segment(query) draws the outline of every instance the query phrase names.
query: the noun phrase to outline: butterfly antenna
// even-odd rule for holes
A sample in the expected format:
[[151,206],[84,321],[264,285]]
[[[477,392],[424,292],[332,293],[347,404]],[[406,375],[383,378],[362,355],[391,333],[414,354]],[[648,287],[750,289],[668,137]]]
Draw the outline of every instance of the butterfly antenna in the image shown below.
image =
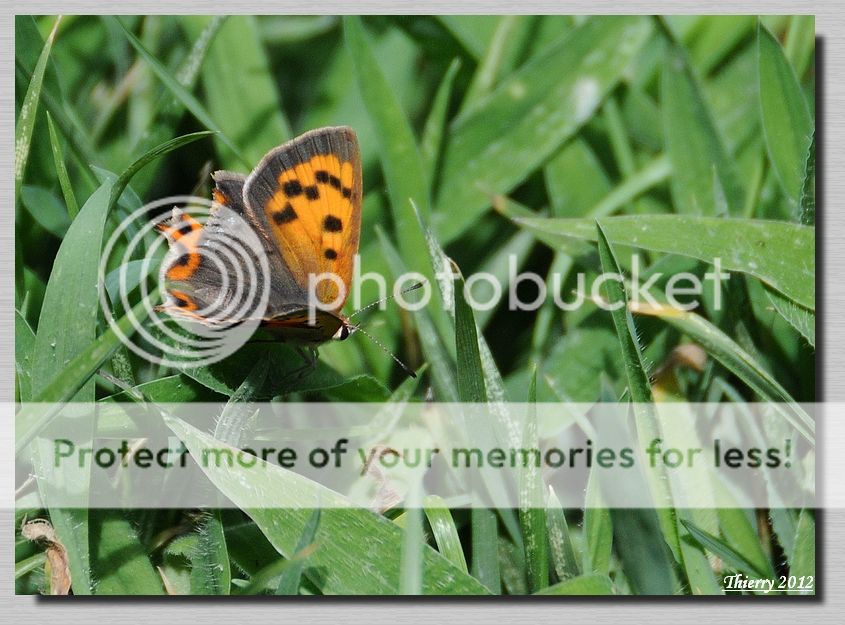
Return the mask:
[[423,286],[423,282],[418,282],[403,290],[399,293],[388,296],[375,301],[351,313],[348,318],[350,319],[355,316],[374,307],[392,299],[400,295],[419,289]]
[[359,332],[366,336],[384,352],[392,358],[412,379],[417,377],[416,373],[405,364],[382,343],[371,334],[365,331],[359,326],[348,324],[355,332]]

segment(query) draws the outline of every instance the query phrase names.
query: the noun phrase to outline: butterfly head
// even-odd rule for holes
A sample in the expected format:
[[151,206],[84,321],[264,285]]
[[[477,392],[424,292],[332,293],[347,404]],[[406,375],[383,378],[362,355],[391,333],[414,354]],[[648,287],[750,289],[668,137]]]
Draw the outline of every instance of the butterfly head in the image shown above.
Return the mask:
[[358,327],[348,323],[349,322],[344,321],[332,337],[333,340],[337,340],[341,341],[345,340],[355,332],[358,328]]

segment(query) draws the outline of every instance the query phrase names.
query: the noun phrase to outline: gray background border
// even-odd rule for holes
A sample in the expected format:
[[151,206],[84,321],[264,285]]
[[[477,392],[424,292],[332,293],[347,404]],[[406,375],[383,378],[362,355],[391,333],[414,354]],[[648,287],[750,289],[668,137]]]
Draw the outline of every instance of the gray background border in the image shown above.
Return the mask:
[[[14,546],[11,509],[0,510],[0,522],[6,530],[0,533],[0,601],[5,621],[23,623],[54,621],[72,625],[103,619],[158,625],[165,619],[188,619],[195,622],[255,622],[287,620],[314,623],[345,621],[374,623],[441,623],[446,618],[469,622],[496,621],[537,624],[590,621],[599,625],[631,618],[673,624],[689,619],[726,620],[738,617],[771,623],[840,623],[845,607],[845,509],[826,509],[818,544],[820,599],[722,598],[651,600],[619,598],[599,601],[508,599],[493,600],[331,599],[272,601],[251,601],[106,599],[99,601],[14,596],[12,557]],[[820,313],[818,351],[821,400],[845,402],[845,316],[835,313],[845,299],[845,217],[839,212],[845,192],[845,62],[845,16],[833,2],[783,1],[700,2],[587,1],[553,2],[421,2],[370,0],[356,2],[325,0],[318,7],[325,13],[728,13],[816,14],[821,58],[817,107],[822,116],[820,148],[820,216],[817,233]],[[8,218],[0,227],[0,267],[4,268],[0,293],[0,401],[13,401],[14,342],[13,303],[14,222],[13,218],[14,90],[14,13],[28,14],[83,13],[315,13],[316,4],[301,1],[260,3],[244,1],[176,3],[136,2],[23,2],[14,0],[11,13],[0,15],[0,106],[3,122],[0,126],[0,206]],[[826,437],[821,423],[822,437],[827,453],[821,453],[819,479],[823,489],[843,489],[842,477],[834,475],[831,456],[840,456],[837,447],[845,447],[840,428],[836,436]],[[6,453],[0,461],[0,477],[5,494],[13,491],[13,424],[10,418],[0,428],[0,440]]]

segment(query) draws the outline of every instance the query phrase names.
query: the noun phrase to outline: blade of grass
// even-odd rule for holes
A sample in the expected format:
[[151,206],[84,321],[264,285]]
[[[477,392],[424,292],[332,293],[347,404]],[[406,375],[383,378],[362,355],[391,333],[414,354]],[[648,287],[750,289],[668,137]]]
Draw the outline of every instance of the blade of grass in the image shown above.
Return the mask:
[[546,595],[597,596],[614,594],[612,581],[606,575],[591,573],[563,581],[533,594],[538,595]]
[[[209,115],[219,121],[221,128],[242,151],[245,158],[252,164],[257,164],[269,149],[293,137],[290,125],[284,114],[284,108],[260,34],[258,20],[253,16],[241,16],[231,15],[226,18],[209,48],[201,69]],[[197,37],[218,18],[209,16],[184,16],[180,20],[188,32]],[[224,149],[219,151],[222,167],[237,168],[239,164],[232,153]],[[232,62],[234,53],[238,62]]]
[[424,573],[422,547],[424,543],[422,502],[420,496],[422,485],[420,481],[421,475],[412,475],[411,479],[414,480],[410,486],[406,499],[402,543],[400,555],[400,595],[422,595],[422,580]]
[[117,20],[127,39],[151,68],[162,83],[179,99],[198,121],[204,125],[208,130],[218,133],[219,138],[235,155],[245,168],[250,169],[254,164],[247,159],[239,149],[214,121],[202,105],[169,71],[164,65],[149,52],[135,35],[131,33],[117,17],[107,18]]
[[[654,439],[660,438],[660,432],[653,405],[654,399],[633,318],[626,305],[627,297],[622,281],[611,279],[604,282],[605,300],[613,308],[610,312],[618,339],[629,391],[634,407],[634,415],[638,438],[643,444]],[[648,479],[652,494],[655,499],[655,510],[630,511],[631,517],[623,517],[627,522],[640,523],[647,527],[657,521],[665,541],[676,560],[680,560],[680,548],[674,509],[671,505],[672,499],[667,477],[652,471]],[[604,275],[615,274],[621,278],[622,274],[617,259],[602,225],[596,222],[599,255]],[[674,588],[672,577],[672,564],[668,553],[661,558],[660,551],[653,557],[665,567],[667,572],[663,578],[649,581],[649,592],[672,593]],[[614,529],[619,524],[614,516]]]
[[805,509],[799,513],[795,542],[795,555],[790,562],[790,574],[799,577],[816,576],[816,525],[813,510]]
[[722,188],[728,208],[728,214],[737,215],[742,208],[743,192],[736,179],[731,162],[719,138],[709,110],[688,66],[685,55],[679,47],[670,45],[664,64],[661,86],[661,98],[663,110],[665,144],[672,166],[673,173],[670,183],[675,210],[679,213],[697,215],[718,215],[717,188]]
[[742,554],[757,570],[766,570],[772,567],[764,551],[760,537],[748,517],[754,516],[754,511],[737,508],[721,508],[717,511],[719,520],[720,534],[725,543],[738,553]]
[[[457,358],[457,384],[459,401],[480,404],[487,402],[487,398],[479,348],[477,330],[471,309],[464,296],[464,283],[461,279],[456,282],[455,305],[455,335]],[[497,595],[501,590],[501,583],[498,558],[498,541],[497,518],[494,511],[476,506],[471,510],[471,528],[472,551],[471,566],[472,574],[487,588]]]
[[[373,125],[380,149],[382,167],[387,185],[398,247],[405,263],[412,271],[418,271],[434,284],[434,278],[423,230],[417,225],[422,221],[427,224],[431,212],[426,170],[409,121],[379,65],[372,50],[360,18],[344,17],[344,34],[347,47],[352,57],[355,74],[364,103]],[[443,341],[451,334],[451,327],[437,292],[427,310]]]
[[468,87],[461,105],[461,112],[471,109],[473,105],[490,92],[502,75],[506,75],[513,65],[531,25],[531,16],[519,15],[505,15],[498,18],[498,23],[491,39]]
[[775,574],[771,568],[760,569],[743,555],[718,538],[700,529],[690,522],[682,519],[681,522],[693,538],[709,551],[723,560],[725,564],[749,576],[770,579],[774,578]]
[[[815,233],[813,228],[790,223],[760,220],[667,215],[608,216],[600,221],[610,241],[615,244],[632,246],[652,251],[693,257],[711,263],[718,258],[723,270],[738,271],[752,275],[806,308],[815,310]],[[515,221],[518,225],[529,228],[541,240],[554,248],[567,249],[567,242],[573,239],[595,241],[597,237],[593,219],[549,219],[516,217]]]
[[428,495],[424,501],[424,511],[439,551],[445,557],[465,573],[468,573],[467,564],[456,526],[451,513],[443,499],[434,495]]
[[815,15],[792,15],[785,39],[785,55],[793,67],[798,78],[802,77],[810,64],[814,59],[816,32],[815,25]]
[[428,180],[434,181],[437,164],[440,158],[444,132],[447,125],[447,117],[450,100],[453,92],[455,78],[461,66],[460,59],[456,57],[450,64],[442,79],[434,98],[420,140],[420,150],[425,170],[428,172]]
[[15,138],[15,163],[14,168],[15,198],[18,198],[29,155],[33,131],[39,106],[40,95],[49,57],[62,17],[58,15],[45,42],[27,89],[16,125]]
[[307,551],[311,545],[314,545],[318,529],[320,524],[321,512],[319,508],[315,508],[312,513],[297,543],[294,557],[288,561],[292,564],[282,572],[275,593],[277,595],[296,595],[302,582],[303,573],[307,560]]
[[586,546],[584,554],[584,571],[607,575],[609,571],[612,551],[613,535],[613,529],[610,511],[606,508],[601,492],[601,488],[596,468],[592,468],[588,482],[585,499],[584,522],[584,531]]
[[20,197],[21,203],[40,226],[59,239],[64,237],[70,222],[66,209],[59,198],[49,191],[40,187],[29,185],[24,185],[20,190]]
[[815,158],[815,151],[816,145],[814,131],[812,140],[809,147],[805,166],[805,170],[800,199],[799,200],[799,222],[804,225],[811,226],[815,226],[815,211],[816,207],[815,190],[816,181],[815,171],[816,167]]
[[758,24],[757,37],[758,68],[760,111],[763,133],[770,161],[780,183],[783,192],[794,204],[799,201],[805,170],[806,159],[814,127],[814,123],[806,100],[792,66],[787,59],[779,43],[762,24]]
[[35,340],[35,333],[19,310],[15,310],[15,367],[18,397],[21,402],[28,402],[32,399],[31,386],[31,361]]
[[[523,539],[529,592],[536,592],[548,586],[548,538],[546,524],[547,510],[545,494],[539,468],[529,462],[520,469],[519,499],[520,503],[519,516]],[[528,392],[528,412],[522,439],[522,449],[539,449],[536,408],[536,367],[531,376]]]
[[[143,122],[137,134],[136,145],[131,149],[134,154],[142,154],[163,142],[175,133],[177,126],[183,118],[186,107],[173,91],[166,91],[161,102],[150,100],[141,104],[141,99],[137,97],[129,100],[133,107],[129,114],[143,115]],[[217,16],[209,22],[197,36],[185,58],[181,63],[174,77],[181,86],[190,92],[194,89],[210,48],[226,18],[222,16]],[[143,195],[156,180],[158,173],[157,168],[149,168],[136,175],[134,185]],[[147,87],[141,87],[143,94],[152,90],[148,86],[152,78],[152,70],[146,66],[141,68],[150,74],[145,76]],[[149,107],[149,111],[137,112],[143,106]],[[150,16],[144,19],[149,22]]]
[[449,129],[450,138],[443,157],[442,181],[436,203],[437,229],[442,241],[447,244],[467,229],[490,204],[490,195],[507,193],[538,167],[591,117],[606,93],[617,83],[626,67],[645,41],[651,29],[648,19],[635,17],[605,17],[586,21],[547,52],[529,62],[513,73],[466,115],[457,117]]
[[802,307],[773,289],[766,287],[766,293],[769,300],[777,312],[805,338],[811,346],[815,347],[815,328],[816,320],[814,312]]
[[[452,358],[442,340],[427,309],[423,309],[415,313],[418,335],[425,355],[431,366],[431,372],[434,379],[434,387],[440,400],[445,401],[458,401],[458,393],[455,381],[455,366]],[[384,234],[381,229],[377,227],[376,232],[384,255],[387,261],[394,279],[407,271],[407,267],[397,251]]]
[[[402,529],[385,518],[352,506],[346,499],[317,483],[259,459],[256,463],[260,470],[251,470],[238,466],[233,469],[226,466],[216,467],[211,463],[202,470],[221,492],[249,515],[279,553],[288,558],[295,556],[297,544],[316,504],[324,504],[319,525],[314,541],[320,546],[311,555],[305,575],[323,594],[348,594],[377,595],[398,593],[400,572],[396,555],[401,550]],[[423,545],[424,574],[422,591],[427,594],[482,594],[487,591],[476,580],[462,572],[436,551]],[[186,445],[193,457],[202,458],[205,450],[220,448],[220,444],[209,435],[180,420],[166,417],[165,422]],[[247,503],[260,495],[262,508],[250,508]]]
[[92,510],[91,515],[91,534],[98,539],[91,541],[92,551],[92,571],[97,581],[93,592],[98,595],[164,595],[161,578],[155,570],[136,532],[121,510]]
[[736,375],[763,398],[772,403],[779,413],[800,433],[811,442],[814,442],[814,421],[795,401],[790,395],[764,367],[733,340],[714,325],[696,313],[677,309],[667,305],[652,306],[647,304],[632,305],[629,306],[635,313],[659,317],[696,341],[714,358]]
[[[581,572],[573,545],[569,528],[566,520],[565,513],[553,488],[550,485],[546,507],[546,521],[551,559],[557,577],[560,581],[577,577]],[[531,566],[529,561],[529,573],[531,570]]]
[[79,212],[79,208],[65,163],[64,154],[54,124],[52,117],[48,111],[46,111],[51,146],[57,175],[70,219],[73,220]]

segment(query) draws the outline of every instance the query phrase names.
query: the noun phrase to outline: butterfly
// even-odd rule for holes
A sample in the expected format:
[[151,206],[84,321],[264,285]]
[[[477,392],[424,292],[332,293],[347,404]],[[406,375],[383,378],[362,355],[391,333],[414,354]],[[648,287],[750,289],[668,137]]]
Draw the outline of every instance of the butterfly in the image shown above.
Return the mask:
[[[178,209],[173,209],[172,216],[158,227],[167,237],[171,252],[165,262],[166,301],[160,309],[172,315],[191,318],[202,323],[239,323],[243,318],[216,318],[213,311],[227,308],[221,304],[242,297],[242,285],[229,277],[244,274],[253,259],[210,263],[202,247],[231,234],[231,221],[220,216],[222,206],[243,219],[259,241],[269,269],[269,293],[264,310],[260,311],[260,325],[278,339],[309,350],[304,356],[314,362],[316,346],[332,339],[345,340],[357,329],[341,312],[350,291],[354,258],[358,252],[361,223],[362,181],[360,153],[356,134],[350,127],[328,127],[312,130],[268,152],[248,176],[228,171],[213,172],[214,187],[211,216],[204,225]],[[337,279],[309,283],[309,276],[333,274]],[[316,309],[308,299],[315,296],[322,306]]]

